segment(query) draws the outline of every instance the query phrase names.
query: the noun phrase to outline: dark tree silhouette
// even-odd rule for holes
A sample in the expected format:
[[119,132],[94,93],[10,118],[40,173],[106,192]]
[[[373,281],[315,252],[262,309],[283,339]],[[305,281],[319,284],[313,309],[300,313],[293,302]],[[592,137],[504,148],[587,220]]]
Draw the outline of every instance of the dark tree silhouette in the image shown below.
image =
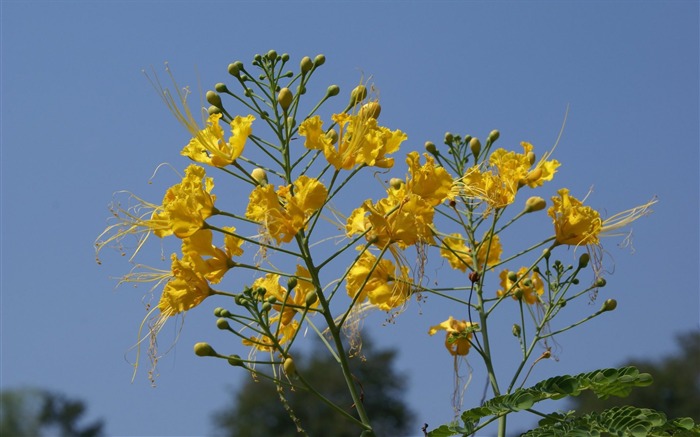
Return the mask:
[[64,437],[97,437],[102,435],[103,422],[99,420],[83,426],[79,424],[86,410],[84,403],[78,400],[70,399],[63,395],[42,390],[34,389],[24,389],[20,390],[3,390],[0,395],[0,437],[37,437],[49,434]]
[[649,408],[666,413],[668,418],[691,417],[696,423],[700,422],[700,332],[694,331],[677,336],[677,341],[682,351],[678,354],[665,357],[661,359],[649,360],[634,359],[624,365],[632,365],[652,375],[654,383],[647,387],[634,389],[626,398],[611,397],[603,401],[587,391],[571,399],[573,403],[572,407],[580,414],[607,409],[615,406],[628,405],[644,408]]
[[[405,387],[405,378],[394,370],[393,366],[396,355],[395,350],[376,350],[365,337],[362,352],[366,360],[356,357],[350,360],[350,367],[373,425],[376,435],[396,437],[410,434],[415,435],[417,430],[413,426],[412,414],[404,402],[402,393]],[[275,384],[267,380],[254,381],[248,378],[243,386],[233,394],[233,406],[229,409],[222,409],[214,414],[213,419],[218,435],[236,437],[277,436],[298,436],[296,426],[280,401]],[[288,405],[299,420],[307,436],[357,437],[361,431],[359,427],[323,403],[310,392],[300,389],[292,391],[285,389],[284,394]],[[296,368],[318,391],[353,415],[352,401],[338,365],[328,353],[319,347],[309,354],[302,356],[295,355]]]

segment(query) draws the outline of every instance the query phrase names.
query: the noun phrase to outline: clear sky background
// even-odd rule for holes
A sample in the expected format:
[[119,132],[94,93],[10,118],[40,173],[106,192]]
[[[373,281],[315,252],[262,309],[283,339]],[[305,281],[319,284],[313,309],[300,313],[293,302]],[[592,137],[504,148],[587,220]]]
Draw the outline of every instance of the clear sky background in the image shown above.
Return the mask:
[[[501,129],[500,146],[518,150],[520,141],[530,141],[542,152],[554,144],[568,104],[571,112],[554,157],[564,163],[549,191],[565,185],[581,198],[594,186],[587,203],[609,215],[659,197],[654,214],[633,224],[636,253],[617,247],[618,239],[604,240],[607,261],[615,270],[594,306],[583,305],[575,317],[595,310],[608,296],[618,300],[619,308],[579,330],[558,337],[557,358],[536,367],[531,382],[557,374],[576,373],[620,364],[629,357],[654,358],[676,351],[675,334],[698,328],[699,48],[698,1],[378,2],[2,1],[2,29],[2,389],[36,385],[86,400],[91,416],[105,418],[109,436],[188,436],[212,434],[210,413],[223,407],[244,374],[217,360],[197,358],[191,351],[195,341],[223,339],[212,323],[211,304],[189,314],[177,346],[161,363],[157,388],[151,388],[144,371],[130,384],[132,368],[124,359],[144,315],[141,288],[123,287],[115,291],[116,277],[128,272],[129,264],[115,253],[106,254],[102,267],[96,264],[92,242],[105,226],[112,194],[124,188],[159,202],[165,188],[177,181],[168,173],[147,184],[157,164],[168,161],[181,171],[188,162],[178,154],[189,137],[168,112],[140,70],[170,63],[181,85],[190,85],[196,94],[228,79],[226,65],[272,49],[298,58],[324,53],[328,61],[314,80],[320,92],[334,82],[346,93],[364,76],[371,75],[382,96],[382,124],[408,132],[403,151],[420,150],[427,139],[439,143],[446,131],[485,137],[491,129]],[[424,305],[411,304],[394,325],[382,326],[381,314],[365,323],[378,345],[399,347],[399,368],[409,380],[408,402],[416,413],[416,436],[423,421],[434,427],[451,419],[452,363],[440,339],[427,337],[428,328],[446,318],[451,308],[434,298]],[[496,340],[505,362],[516,351],[508,318]],[[485,381],[477,365],[464,405],[476,406]],[[575,260],[573,252],[561,251],[561,258]]]

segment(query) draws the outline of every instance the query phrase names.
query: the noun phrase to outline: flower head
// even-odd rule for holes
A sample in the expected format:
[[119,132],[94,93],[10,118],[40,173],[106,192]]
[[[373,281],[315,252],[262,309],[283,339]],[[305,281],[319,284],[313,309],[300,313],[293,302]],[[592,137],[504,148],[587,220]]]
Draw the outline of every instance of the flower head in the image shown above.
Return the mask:
[[168,220],[172,231],[177,237],[182,238],[188,237],[204,226],[204,220],[213,215],[215,210],[214,206],[215,196],[211,194],[214,184],[212,178],[205,176],[204,168],[193,164],[186,168],[184,177],[180,183],[168,188],[163,200],[163,212],[157,216],[162,220]]
[[192,260],[186,254],[179,260],[174,253],[171,257],[172,261],[172,273],[173,277],[165,286],[161,297],[158,306],[162,316],[167,317],[171,317],[182,312],[188,311],[201,303],[209,296],[214,294],[203,275],[195,270]]
[[472,332],[474,324],[463,320],[459,321],[450,316],[447,320],[435,326],[432,326],[428,332],[431,336],[442,330],[446,331],[445,346],[451,355],[456,356],[463,356],[467,355],[471,346],[470,342],[473,336]]
[[364,251],[353,265],[347,275],[346,289],[349,296],[356,299],[358,304],[368,300],[382,310],[387,311],[401,307],[411,295],[411,280],[408,276],[408,267],[397,269],[392,261],[385,259],[378,259],[368,251]]
[[440,251],[442,257],[447,259],[453,269],[457,269],[464,272],[467,268],[481,270],[486,266],[491,267],[499,262],[502,251],[502,246],[500,242],[500,238],[497,234],[492,238],[484,237],[481,242],[477,242],[475,246],[477,249],[476,266],[474,263],[473,250],[466,245],[464,237],[458,233],[453,233],[443,239]]
[[224,132],[218,123],[221,117],[221,113],[216,113],[209,116],[206,127],[198,132],[183,149],[181,154],[195,161],[218,167],[223,167],[232,163],[240,156],[243,151],[246,142],[252,131],[252,122],[256,119],[251,114],[245,117],[237,116],[232,120],[230,124],[232,135],[227,142],[224,138]]
[[[526,276],[528,269],[522,266],[517,273],[517,279],[512,280],[512,276],[508,270],[505,270],[500,273],[500,281],[501,289],[497,291],[497,296],[501,296],[507,293],[511,295],[513,299],[518,300],[517,294],[521,293],[521,297],[526,303],[531,305],[536,303],[538,299],[544,292],[544,284],[542,278],[538,273],[533,271],[528,279]],[[520,293],[514,291],[519,288]]]

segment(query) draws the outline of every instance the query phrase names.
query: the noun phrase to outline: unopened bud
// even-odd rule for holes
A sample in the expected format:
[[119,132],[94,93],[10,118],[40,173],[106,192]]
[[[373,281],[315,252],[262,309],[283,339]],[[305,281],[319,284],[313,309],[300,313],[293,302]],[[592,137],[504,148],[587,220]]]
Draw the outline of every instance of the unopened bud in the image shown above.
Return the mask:
[[235,62],[228,65],[228,73],[235,77],[239,76],[243,66],[242,62],[238,61]]
[[520,287],[516,287],[513,291],[513,295],[519,300],[521,299],[524,293],[522,289]]
[[262,306],[261,308],[262,312],[267,312],[271,310],[272,306],[272,304],[271,303],[266,301]]
[[277,57],[277,52],[274,50],[270,50],[266,55],[266,56],[270,61],[274,61]]
[[500,134],[499,130],[492,130],[489,134],[488,138],[487,138],[490,143],[492,143],[496,141],[500,136]]
[[244,365],[242,360],[239,355],[233,354],[228,357],[228,363],[232,366],[240,366],[242,367]]
[[478,157],[481,150],[481,144],[478,138],[474,137],[469,141],[469,146],[474,157]]
[[543,172],[541,165],[540,167],[537,167],[526,174],[526,182],[529,183],[539,180],[542,176]]
[[362,106],[357,115],[362,119],[371,118],[378,119],[381,112],[381,107],[379,102],[373,101],[375,102],[370,102]]
[[331,144],[335,145],[337,142],[339,137],[337,132],[334,130],[329,130],[325,135],[331,142]]
[[607,299],[604,303],[601,309],[602,312],[611,311],[615,310],[617,306],[617,301],[614,299]]
[[589,265],[590,257],[589,253],[584,253],[580,256],[579,261],[578,268],[581,269],[585,268]]
[[256,168],[251,172],[251,176],[259,185],[263,186],[267,184],[268,182],[267,175],[265,170],[261,168]]
[[300,64],[300,69],[303,75],[304,74],[305,74],[312,70],[313,66],[313,61],[307,56],[306,56],[301,59]]
[[203,342],[199,342],[194,345],[194,351],[196,355],[201,357],[208,356],[215,356],[217,355],[215,350],[207,343]]
[[287,118],[287,125],[292,127],[293,128],[294,128],[296,124],[296,120],[294,117],[290,116],[288,117]]
[[291,356],[289,356],[284,360],[283,367],[284,371],[287,376],[292,376],[296,374],[296,367],[294,361]]
[[340,91],[340,87],[337,85],[332,85],[327,88],[326,95],[330,97],[338,95]]
[[601,277],[596,280],[594,285],[599,288],[601,288],[605,286],[606,285],[606,281],[605,279]]
[[366,86],[360,84],[354,88],[351,92],[350,97],[350,104],[355,105],[363,101],[367,96],[367,91]]
[[207,91],[206,95],[206,99],[210,104],[220,108],[222,107],[222,102],[220,97],[219,94],[213,91]]
[[450,132],[446,132],[444,138],[444,140],[445,144],[449,144],[448,145],[452,143],[454,139],[454,137]]
[[425,144],[425,147],[426,151],[433,155],[436,155],[438,152],[436,147],[434,143],[429,141],[428,140]]
[[221,317],[221,312],[224,311],[224,308],[220,307],[218,307],[214,309],[214,315],[217,317]]
[[212,105],[207,108],[207,111],[209,115],[217,114],[221,114],[222,112],[221,108]]
[[280,89],[277,100],[281,107],[286,112],[291,104],[293,99],[293,95],[289,89],[285,87],[285,88]]
[[216,324],[217,328],[223,330],[231,330],[230,326],[228,322],[225,318],[218,318]]
[[545,248],[543,251],[543,255],[542,255],[545,260],[549,260],[549,259],[551,255],[551,250],[549,248]]
[[223,83],[217,83],[215,86],[215,90],[220,93],[224,93],[228,92],[228,90],[227,86]]
[[394,189],[400,189],[404,182],[399,178],[392,178],[389,182],[390,186]]
[[517,281],[518,277],[516,272],[512,271],[509,271],[507,275],[508,281],[509,279],[512,283],[513,282]]
[[290,55],[287,53],[283,53],[281,56],[281,58],[283,62],[287,62],[290,58]]
[[521,333],[521,327],[517,324],[513,324],[512,329],[512,334],[516,337],[520,337]]
[[305,302],[307,306],[311,306],[317,302],[318,298],[317,294],[315,290],[312,290],[307,293],[305,297]]
[[324,64],[326,59],[324,55],[322,54],[318,54],[314,59],[314,64],[317,68],[318,67]]
[[536,156],[534,152],[531,151],[526,154],[526,158],[527,158],[530,165],[534,165],[534,164],[536,160]]
[[546,202],[543,198],[536,196],[532,196],[527,200],[525,204],[525,208],[524,212],[529,213],[542,210],[546,207]]

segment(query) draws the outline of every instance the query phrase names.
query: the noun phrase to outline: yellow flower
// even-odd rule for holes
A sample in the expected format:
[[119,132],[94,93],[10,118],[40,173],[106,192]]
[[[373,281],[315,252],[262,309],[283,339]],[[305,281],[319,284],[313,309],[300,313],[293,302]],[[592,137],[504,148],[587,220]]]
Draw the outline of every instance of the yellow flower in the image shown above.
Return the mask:
[[251,192],[246,213],[247,218],[260,223],[277,242],[289,243],[299,231],[306,226],[307,219],[323,206],[327,197],[327,189],[322,183],[315,179],[304,176],[300,176],[292,186],[281,187],[275,192],[272,185],[258,186]]
[[243,339],[242,343],[247,346],[251,346],[258,350],[271,352],[275,350],[280,346],[290,341],[295,335],[299,328],[299,323],[295,320],[288,324],[280,326],[278,330],[274,328],[279,320],[279,314],[270,319],[270,324],[272,332],[277,331],[277,338],[275,342],[270,336],[263,334],[256,336],[252,336],[248,339]]
[[224,140],[224,133],[219,124],[221,114],[210,115],[205,128],[199,131],[182,151],[181,154],[195,161],[218,167],[223,167],[232,163],[240,156],[243,151],[245,143],[252,132],[252,123],[256,118],[251,115],[244,117],[236,116],[230,123],[231,130],[233,135],[229,138],[228,142]]
[[[218,283],[227,271],[236,265],[231,258],[234,256],[239,256],[244,252],[241,248],[242,240],[234,236],[226,234],[225,239],[225,244],[223,249],[217,247],[212,244],[213,233],[207,229],[203,229],[197,231],[189,237],[184,238],[182,242],[182,253],[188,256],[192,261],[195,270],[212,283]],[[234,234],[236,228],[230,227],[223,229]],[[205,256],[209,258],[204,259]]]
[[402,306],[411,295],[411,280],[408,276],[408,267],[397,269],[392,261],[384,259],[377,261],[376,257],[368,251],[365,251],[350,269],[346,279],[346,289],[349,296],[357,299],[358,304],[368,300],[382,310],[387,311]]
[[[310,117],[299,125],[299,135],[306,138],[304,145],[309,149],[322,151],[328,162],[338,170],[342,169],[349,170],[360,164],[383,168],[389,168],[393,166],[393,159],[386,156],[397,151],[402,143],[407,137],[404,133],[398,130],[392,131],[385,127],[379,126],[376,119],[372,117],[372,111],[359,111],[357,115],[352,115],[344,113],[332,115],[332,119],[338,126],[337,135],[326,135],[322,127],[323,123],[319,116]],[[337,149],[334,143],[334,138],[337,138]]]
[[518,187],[526,185],[532,188],[543,185],[544,182],[552,180],[557,168],[561,165],[557,160],[547,160],[551,152],[546,154],[542,158],[532,169],[535,158],[533,145],[525,141],[520,143],[525,152],[520,154],[502,149],[498,149],[493,152],[489,159],[490,165],[497,168],[501,178],[513,181],[517,181]]
[[198,305],[213,293],[206,280],[201,274],[195,271],[192,260],[185,254],[180,261],[174,253],[171,257],[172,261],[172,266],[171,268],[173,277],[165,286],[159,302],[158,307],[163,317],[171,317],[182,312],[188,311]]
[[[458,269],[464,272],[467,268],[474,269],[473,250],[466,245],[464,237],[458,233],[454,233],[444,238],[440,249],[440,253],[443,258],[447,259],[453,269]],[[477,263],[476,267],[478,271],[482,270],[485,264],[490,267],[498,263],[502,252],[502,246],[500,242],[500,237],[497,235],[487,241],[486,235],[482,243],[476,242],[477,252]]]
[[210,193],[213,187],[213,179],[205,176],[205,172],[202,167],[192,164],[185,171],[185,176],[181,182],[169,188],[164,197],[163,202],[164,213],[158,216],[162,219],[168,218],[173,234],[180,238],[188,237],[203,227],[204,221],[213,214],[215,210],[214,206],[215,196]]
[[431,336],[442,330],[446,331],[446,335],[445,346],[452,356],[463,356],[467,355],[471,346],[470,342],[473,336],[471,328],[472,327],[472,323],[464,321],[458,321],[451,316],[446,320],[438,325],[430,327],[429,334]]
[[409,191],[419,196],[432,206],[440,204],[449,194],[451,190],[453,180],[450,174],[442,167],[436,167],[434,161],[433,157],[428,154],[424,154],[426,161],[425,165],[420,166],[420,157],[418,153],[414,151],[409,153],[406,160],[411,176],[406,184]]
[[617,214],[603,221],[597,211],[590,207],[584,206],[582,202],[569,194],[569,189],[563,188],[557,191],[558,196],[552,197],[553,204],[548,210],[548,215],[553,219],[556,241],[560,244],[579,246],[580,245],[600,245],[599,237],[607,235],[611,232],[626,226],[641,217],[650,213],[650,208],[657,200],[653,199],[645,204]]
[[497,296],[501,297],[502,295],[510,290],[509,294],[516,300],[519,298],[514,294],[517,286],[522,292],[522,299],[527,303],[531,305],[538,301],[538,296],[541,296],[544,292],[544,284],[542,278],[538,273],[533,271],[530,276],[529,281],[525,276],[528,269],[525,267],[521,267],[517,273],[517,280],[514,282],[509,279],[509,271],[505,270],[500,273],[500,279],[501,289],[497,291]]

